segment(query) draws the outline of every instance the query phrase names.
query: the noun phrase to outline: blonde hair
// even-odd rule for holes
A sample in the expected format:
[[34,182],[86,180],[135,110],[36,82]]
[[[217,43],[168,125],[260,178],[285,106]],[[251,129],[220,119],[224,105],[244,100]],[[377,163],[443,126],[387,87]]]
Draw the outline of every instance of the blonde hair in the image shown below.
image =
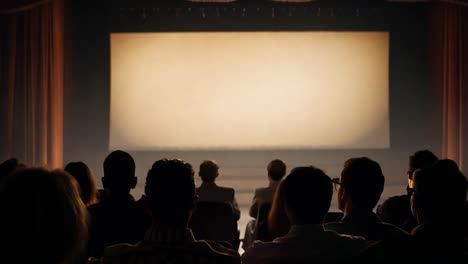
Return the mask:
[[63,170],[57,170],[51,171],[40,168],[31,168],[18,171],[7,177],[0,188],[0,210],[2,214],[0,221],[0,246],[6,254],[1,257],[13,262],[19,259],[26,262],[45,263],[53,264],[57,263],[70,262],[83,255],[88,233],[87,210],[80,197],[78,185],[75,179]]

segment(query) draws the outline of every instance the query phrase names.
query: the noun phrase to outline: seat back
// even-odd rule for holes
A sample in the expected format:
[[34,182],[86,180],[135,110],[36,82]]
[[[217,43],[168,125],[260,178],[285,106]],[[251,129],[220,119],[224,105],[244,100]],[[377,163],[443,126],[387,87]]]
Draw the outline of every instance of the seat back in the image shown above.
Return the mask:
[[255,230],[255,240],[261,240],[263,241],[270,240],[268,233],[267,224],[268,215],[272,205],[271,203],[263,203],[265,204],[261,204],[258,210],[257,216],[257,220]]
[[239,245],[239,233],[237,229],[237,222],[234,218],[232,205],[228,203],[210,202],[198,202],[198,203],[192,215],[189,225],[196,239],[204,240],[225,241],[232,245],[233,249],[237,250]]

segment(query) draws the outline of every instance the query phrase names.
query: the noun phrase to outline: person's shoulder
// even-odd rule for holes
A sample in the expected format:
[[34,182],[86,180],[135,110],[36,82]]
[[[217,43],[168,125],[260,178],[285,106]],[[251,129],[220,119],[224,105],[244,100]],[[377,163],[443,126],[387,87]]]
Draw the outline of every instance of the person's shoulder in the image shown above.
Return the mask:
[[402,236],[409,235],[409,233],[401,228],[389,223],[383,222],[380,223],[380,224],[384,230],[385,229],[388,232],[390,232],[398,236]]
[[410,198],[408,195],[397,195],[399,196],[394,196],[390,197],[381,204],[381,206],[394,206],[405,205],[409,202]]
[[331,222],[323,224],[323,228],[328,231],[335,231],[341,229],[346,224],[342,222]]
[[103,257],[104,260],[108,259],[112,259],[119,258],[117,259],[123,258],[134,253],[139,250],[139,244],[133,244],[121,243],[123,244],[118,244],[106,247],[104,250]]
[[208,240],[198,240],[194,242],[194,244],[199,246],[208,250],[215,255],[217,255],[226,257],[239,258],[240,256],[238,252],[224,246],[214,241]]

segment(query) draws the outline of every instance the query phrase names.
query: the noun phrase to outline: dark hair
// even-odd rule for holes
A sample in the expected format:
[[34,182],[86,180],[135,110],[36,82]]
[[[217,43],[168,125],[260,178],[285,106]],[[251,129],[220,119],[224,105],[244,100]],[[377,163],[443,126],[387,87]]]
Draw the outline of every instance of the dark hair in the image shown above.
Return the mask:
[[104,172],[104,176],[105,180],[103,181],[104,187],[116,192],[120,194],[125,194],[129,192],[132,187],[133,182],[135,177],[135,164],[134,160],[130,154],[126,152],[120,150],[116,150],[109,154],[104,161],[103,166]]
[[414,154],[409,157],[409,166],[408,175],[409,179],[412,179],[412,175],[415,170],[420,169],[427,168],[431,166],[438,161],[438,157],[435,154],[428,150],[421,150],[414,153]]
[[467,181],[464,175],[460,172],[456,163],[451,160],[440,160],[430,167],[416,170],[414,174],[413,199],[413,209],[421,213],[427,218],[435,218],[452,216],[461,213],[464,207],[467,191]]
[[0,218],[0,246],[3,250],[2,259],[9,263],[19,262],[26,263],[68,263],[83,253],[88,232],[87,223],[87,211],[80,198],[76,181],[67,172],[59,170],[52,171],[36,168],[17,170],[7,177],[0,189],[0,210],[3,214]]
[[374,208],[379,200],[384,188],[385,179],[380,166],[377,162],[366,157],[361,157],[359,158],[352,158],[347,160],[341,173],[341,186],[346,192],[351,200],[353,205],[363,208],[371,209]]
[[81,198],[85,205],[90,205],[95,203],[96,201],[97,190],[95,180],[88,166],[84,162],[78,161],[80,162],[71,162],[66,165],[64,169],[66,171],[75,178],[79,185],[80,189]]
[[280,180],[285,176],[286,172],[286,164],[280,159],[274,159],[268,164],[267,168],[268,174],[271,179],[275,181],[279,181]]
[[292,170],[290,174],[283,180],[282,186],[284,194],[285,204],[290,211],[295,214],[298,220],[306,224],[317,224],[322,223],[324,217],[329,210],[332,197],[333,189],[332,183],[330,177],[326,175],[323,171],[317,168],[311,166],[309,167],[298,167]]
[[162,159],[155,162],[152,166],[147,175],[145,187],[145,193],[148,199],[150,208],[154,216],[161,218],[158,220],[163,220],[163,218],[172,218],[187,214],[193,207],[193,202],[196,196],[193,167],[190,164],[179,159]]
[[215,161],[213,160],[205,160],[200,164],[199,171],[199,176],[202,178],[203,182],[214,182],[216,177],[218,176],[218,171],[219,167]]
[[6,160],[0,164],[0,181],[5,177],[14,172],[17,168],[23,167],[25,166],[20,163],[19,163],[18,159],[14,158],[9,158],[11,159]]

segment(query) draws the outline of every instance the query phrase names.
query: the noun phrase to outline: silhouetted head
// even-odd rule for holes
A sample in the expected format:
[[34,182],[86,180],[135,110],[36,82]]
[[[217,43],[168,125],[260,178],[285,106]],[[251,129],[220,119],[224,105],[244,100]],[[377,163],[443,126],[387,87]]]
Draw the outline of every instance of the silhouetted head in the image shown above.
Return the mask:
[[14,172],[16,169],[21,168],[25,168],[25,165],[21,164],[16,158],[13,158],[6,160],[0,164],[0,181],[5,177]]
[[111,196],[127,196],[131,189],[135,188],[137,182],[137,178],[135,175],[135,164],[134,160],[129,153],[120,150],[116,150],[109,154],[104,161],[103,166],[104,172],[104,176],[102,179],[102,181],[104,188],[108,189]]
[[414,154],[409,157],[409,164],[407,173],[408,177],[408,184],[411,188],[412,184],[412,178],[413,174],[417,169],[421,169],[430,167],[438,161],[438,157],[435,154],[428,150],[421,150],[414,153]]
[[459,217],[463,210],[466,198],[467,190],[467,181],[463,174],[459,171],[457,164],[451,160],[440,160],[430,167],[416,170],[413,175],[414,184],[412,189],[411,206],[412,211],[418,223],[431,222],[429,221],[448,219],[449,222],[453,222],[453,218]]
[[191,165],[179,159],[162,159],[155,162],[152,167],[148,172],[145,187],[145,193],[155,221],[164,225],[187,225],[188,220],[195,205],[197,198],[195,189],[194,172]]
[[201,178],[203,182],[205,182],[209,183],[214,182],[219,173],[218,174],[219,167],[215,161],[213,160],[204,160],[200,165],[199,171],[199,175]]
[[96,203],[96,198],[97,190],[95,180],[89,168],[85,163],[81,162],[70,162],[65,166],[64,170],[68,172],[72,176],[73,176],[79,185],[80,189],[81,198],[85,205],[90,205]]
[[274,159],[268,164],[267,169],[269,178],[273,181],[278,181],[282,179],[285,176],[287,167],[286,168],[286,164],[280,159]]
[[376,205],[379,200],[384,188],[385,179],[380,166],[377,162],[365,157],[361,157],[359,158],[353,158],[349,159],[344,163],[344,167],[341,173],[340,182],[340,187],[338,191],[338,201],[340,209],[346,213],[353,208],[358,208],[366,210],[372,210]]
[[333,190],[332,182],[329,176],[328,176],[320,169],[311,166],[309,167],[300,167],[294,168],[291,172],[283,181],[280,187],[283,191],[285,208],[290,221],[292,225],[303,224],[321,224],[330,207]]
[[71,263],[83,252],[87,237],[87,211],[79,196],[77,182],[67,173],[61,170],[51,171],[36,168],[19,170],[8,176],[0,189],[0,211],[2,215],[0,219],[0,246],[3,252],[2,259],[9,260],[4,263],[48,263],[52,264],[65,263]]

